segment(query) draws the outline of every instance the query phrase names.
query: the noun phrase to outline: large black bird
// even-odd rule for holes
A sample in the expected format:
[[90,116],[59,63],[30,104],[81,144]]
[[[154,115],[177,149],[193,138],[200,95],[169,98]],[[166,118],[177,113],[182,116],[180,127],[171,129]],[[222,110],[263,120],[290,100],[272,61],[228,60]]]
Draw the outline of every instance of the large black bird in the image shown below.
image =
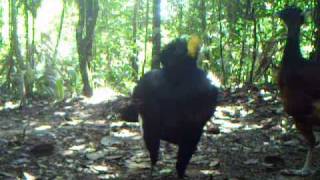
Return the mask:
[[138,114],[140,114],[142,119],[143,138],[150,155],[152,170],[158,159],[158,155],[160,140],[164,140],[168,142],[176,144],[179,148],[177,157],[176,168],[179,179],[184,177],[186,168],[192,156],[196,149],[206,123],[214,113],[217,102],[218,90],[210,81],[204,71],[197,67],[197,60],[200,43],[200,39],[195,35],[190,38],[179,38],[166,45],[162,50],[159,57],[163,68],[150,71],[142,77],[134,89],[131,106],[127,108],[122,115],[125,120],[134,121],[138,121]]

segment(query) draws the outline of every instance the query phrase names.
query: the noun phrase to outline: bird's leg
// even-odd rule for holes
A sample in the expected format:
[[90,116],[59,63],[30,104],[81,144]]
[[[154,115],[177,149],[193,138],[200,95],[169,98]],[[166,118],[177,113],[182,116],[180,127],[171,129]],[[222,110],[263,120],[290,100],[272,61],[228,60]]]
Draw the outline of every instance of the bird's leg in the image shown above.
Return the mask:
[[181,146],[179,146],[178,154],[178,158],[176,164],[176,168],[178,176],[179,179],[183,179],[186,175],[185,176],[185,171],[190,160],[195,149],[194,147],[191,148],[187,146],[183,145]]
[[201,134],[201,131],[190,133],[188,133],[192,131],[185,131],[186,136],[184,141],[179,144],[178,154],[177,157],[176,168],[178,176],[178,178],[183,179],[185,176],[186,178],[185,171],[189,162],[192,157],[193,153],[196,151],[198,142],[200,138]]
[[301,169],[295,170],[284,170],[280,172],[285,175],[300,176],[308,176],[312,174],[312,170],[311,169],[313,152],[316,142],[312,127],[312,124],[308,124],[308,122],[301,122],[296,120],[296,126],[297,128],[309,143],[309,149],[307,153],[304,165]]
[[312,161],[313,157],[312,159],[313,155],[313,150],[315,150],[311,147],[310,147],[307,153],[306,159],[303,167],[301,170],[301,171],[306,172],[312,171],[311,170]]
[[158,159],[159,149],[160,143],[160,139],[158,135],[155,130],[154,130],[150,128],[143,128],[144,130],[144,134],[143,134],[146,147],[148,149],[150,157],[151,163],[151,177],[153,174],[153,172],[155,168],[156,163]]

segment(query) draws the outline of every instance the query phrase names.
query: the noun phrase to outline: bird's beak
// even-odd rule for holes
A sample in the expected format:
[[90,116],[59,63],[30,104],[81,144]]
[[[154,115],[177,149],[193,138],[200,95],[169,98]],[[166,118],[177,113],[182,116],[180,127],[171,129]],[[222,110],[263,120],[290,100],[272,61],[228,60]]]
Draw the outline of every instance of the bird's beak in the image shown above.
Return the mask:
[[192,58],[196,58],[198,53],[199,47],[200,49],[201,42],[200,38],[196,35],[192,35],[188,42],[188,55],[192,57]]

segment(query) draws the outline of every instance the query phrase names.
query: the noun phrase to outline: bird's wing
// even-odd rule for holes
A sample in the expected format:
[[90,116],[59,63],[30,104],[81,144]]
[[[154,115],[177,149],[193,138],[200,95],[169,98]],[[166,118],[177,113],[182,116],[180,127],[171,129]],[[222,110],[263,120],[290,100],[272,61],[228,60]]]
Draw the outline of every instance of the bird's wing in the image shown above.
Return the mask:
[[312,98],[316,99],[320,99],[320,63],[308,63],[297,70],[296,75],[296,79],[293,79],[294,82],[295,80],[298,85],[299,83],[300,88],[304,90],[302,91]]

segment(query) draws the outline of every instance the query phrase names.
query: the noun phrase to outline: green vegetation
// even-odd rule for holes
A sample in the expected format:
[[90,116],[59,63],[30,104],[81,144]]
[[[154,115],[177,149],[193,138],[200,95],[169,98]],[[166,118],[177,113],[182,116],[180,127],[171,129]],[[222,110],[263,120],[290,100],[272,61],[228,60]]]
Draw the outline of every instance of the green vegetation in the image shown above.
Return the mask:
[[173,0],[132,0],[126,1],[112,0],[0,0],[0,26],[1,30],[0,39],[0,96],[2,101],[13,100],[18,100],[22,103],[27,103],[30,99],[38,97],[59,100],[78,94],[91,95],[94,88],[108,86],[124,93],[130,93],[137,79],[152,67],[156,68],[160,66],[156,57],[160,47],[176,37],[184,35],[197,34],[203,39],[204,46],[202,51],[200,65],[217,76],[225,87],[240,87],[246,85],[254,85],[275,84],[277,70],[281,57],[285,34],[285,29],[276,16],[276,12],[288,5],[297,5],[306,11],[307,20],[302,32],[302,46],[303,54],[307,57],[315,48],[320,37],[316,36],[319,25],[315,23],[319,16],[319,6],[316,0],[283,0],[279,1],[267,0]]

